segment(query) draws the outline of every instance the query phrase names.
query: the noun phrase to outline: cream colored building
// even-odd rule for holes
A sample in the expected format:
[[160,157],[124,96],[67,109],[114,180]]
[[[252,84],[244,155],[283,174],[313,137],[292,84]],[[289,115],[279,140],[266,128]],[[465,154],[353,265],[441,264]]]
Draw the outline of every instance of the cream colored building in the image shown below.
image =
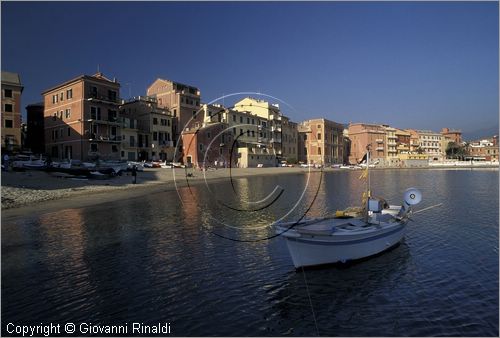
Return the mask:
[[122,140],[121,145],[120,158],[123,160],[134,161],[138,161],[138,150],[139,150],[137,141],[138,137],[137,120],[125,117],[120,117],[120,121],[122,124],[121,136]]
[[386,126],[388,125],[382,125],[385,129],[385,136],[387,148],[386,154],[385,165],[394,166],[399,166],[400,162],[397,151],[397,140],[396,129],[392,127]]
[[[173,124],[173,117],[168,109],[164,107],[159,107],[158,101],[156,97],[139,96],[122,103],[120,107],[120,114],[122,117],[137,121],[137,138],[136,142],[137,152],[137,160],[151,160],[174,161],[174,143],[172,138],[173,134],[172,126]],[[132,138],[124,145],[130,149],[122,149],[122,158],[129,158]]]
[[257,166],[268,167],[276,167],[276,156],[273,154],[268,152],[268,149],[264,148],[254,147],[239,147],[238,150],[238,165],[240,168],[259,167]]
[[431,160],[441,160],[443,156],[442,149],[442,136],[440,133],[434,132],[427,130],[417,130],[419,138],[419,145],[422,150],[428,155]]
[[264,124],[261,124],[261,129],[259,133],[264,136],[262,141],[267,141],[270,151],[276,155],[278,159],[282,159],[282,115],[278,104],[273,104],[267,101],[248,97],[241,100],[235,104],[233,110],[241,112],[247,112],[263,119]]

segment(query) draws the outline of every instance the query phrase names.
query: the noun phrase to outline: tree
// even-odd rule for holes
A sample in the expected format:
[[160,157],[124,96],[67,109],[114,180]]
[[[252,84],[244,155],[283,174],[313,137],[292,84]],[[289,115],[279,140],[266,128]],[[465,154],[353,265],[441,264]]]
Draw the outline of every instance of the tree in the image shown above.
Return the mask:
[[467,154],[467,147],[459,144],[455,142],[449,142],[446,149],[446,157],[449,158],[455,158],[462,159],[462,161]]

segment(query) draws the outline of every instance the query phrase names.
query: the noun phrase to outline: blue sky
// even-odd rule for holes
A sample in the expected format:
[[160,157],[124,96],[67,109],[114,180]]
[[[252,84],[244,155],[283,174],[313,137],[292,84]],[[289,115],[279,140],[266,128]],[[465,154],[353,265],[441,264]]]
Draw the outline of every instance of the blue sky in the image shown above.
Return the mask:
[[23,106],[41,100],[41,91],[79,75],[96,73],[98,63],[101,71],[110,78],[116,77],[122,85],[121,97],[145,94],[146,88],[157,76],[200,87],[204,103],[231,92],[257,91],[278,97],[294,107],[283,111],[295,121],[316,117],[325,117],[338,122],[365,122],[386,123],[396,127],[440,130],[446,126],[469,132],[498,125],[499,37],[498,2],[291,2],[212,3],[162,2],[139,3],[135,2],[2,2],[2,70],[20,73],[24,85]]

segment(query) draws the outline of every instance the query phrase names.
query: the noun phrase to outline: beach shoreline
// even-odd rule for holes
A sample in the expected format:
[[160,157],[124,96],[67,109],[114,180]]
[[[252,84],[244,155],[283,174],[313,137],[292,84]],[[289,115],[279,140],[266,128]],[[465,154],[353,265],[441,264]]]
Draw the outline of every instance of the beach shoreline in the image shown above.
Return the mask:
[[[263,176],[316,173],[322,172],[318,169],[294,167],[286,168],[270,167],[272,168],[239,168],[210,170],[205,172],[189,169],[147,169],[143,172],[139,172],[137,178],[137,184],[133,184],[133,177],[128,173],[106,180],[86,180],[70,178],[60,174],[49,173],[41,171],[9,172],[2,172],[2,189],[1,193],[2,211],[2,219],[55,211],[65,208],[78,208],[113,201],[133,198],[165,191],[173,191],[178,188],[207,183],[214,183],[255,176]],[[499,170],[497,166],[434,166],[414,168],[376,168],[372,170],[437,170],[462,169],[466,170],[490,168]],[[343,170],[327,168],[323,172],[342,172]],[[187,177],[185,173],[191,173],[193,177]]]

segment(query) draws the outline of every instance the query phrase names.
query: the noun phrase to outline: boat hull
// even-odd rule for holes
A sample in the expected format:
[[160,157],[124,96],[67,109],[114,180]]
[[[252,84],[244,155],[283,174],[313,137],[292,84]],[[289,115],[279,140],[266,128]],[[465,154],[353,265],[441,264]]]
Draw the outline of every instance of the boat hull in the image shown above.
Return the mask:
[[361,234],[354,236],[302,236],[298,237],[284,236],[295,267],[296,268],[351,261],[375,255],[389,249],[399,243],[404,237],[406,230],[406,224],[400,223],[389,229],[385,229],[371,233]]

